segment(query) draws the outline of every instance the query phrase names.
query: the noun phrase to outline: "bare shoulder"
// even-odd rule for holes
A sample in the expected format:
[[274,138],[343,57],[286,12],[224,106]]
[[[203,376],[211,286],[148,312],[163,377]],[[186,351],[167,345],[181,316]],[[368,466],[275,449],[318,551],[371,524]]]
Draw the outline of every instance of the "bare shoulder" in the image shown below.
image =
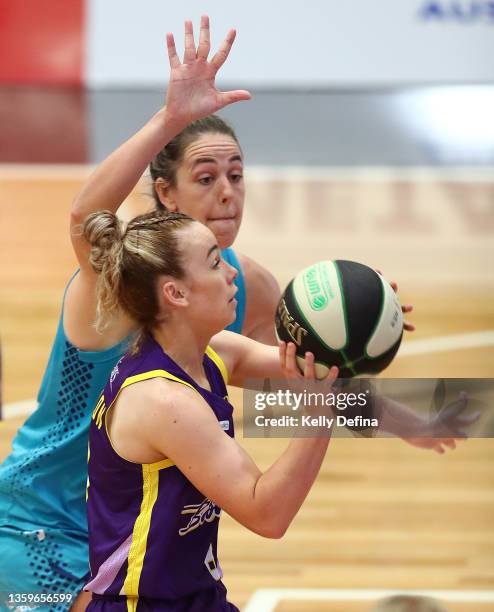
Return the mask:
[[193,406],[202,400],[196,390],[182,383],[172,381],[162,377],[156,377],[151,379],[138,382],[123,389],[119,400],[119,404],[132,406],[131,411],[137,423],[140,417],[145,416],[149,420],[166,420],[173,411],[180,410],[185,406]]
[[245,255],[237,254],[244,276],[246,291],[246,310],[243,334],[265,343],[275,344],[274,327],[274,318],[280,295],[280,287],[273,274],[261,265]]
[[106,423],[113,446],[117,453],[126,460],[137,463],[152,463],[166,458],[167,454],[164,450],[171,437],[181,436],[184,440],[197,421],[201,421],[201,414],[206,413],[196,392],[182,384],[173,382],[162,378],[154,378],[132,384],[122,389],[115,405],[106,418]]

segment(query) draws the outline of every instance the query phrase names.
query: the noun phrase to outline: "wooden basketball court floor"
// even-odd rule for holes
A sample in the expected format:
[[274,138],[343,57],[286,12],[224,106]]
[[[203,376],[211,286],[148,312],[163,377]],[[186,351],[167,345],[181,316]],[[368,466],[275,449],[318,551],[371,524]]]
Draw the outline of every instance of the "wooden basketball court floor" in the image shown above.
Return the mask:
[[[453,600],[445,600],[452,611],[494,610],[493,598],[483,603],[479,594],[494,591],[494,443],[488,439],[469,439],[443,456],[409,446],[398,439],[333,439],[317,483],[286,536],[278,542],[259,538],[223,515],[220,533],[220,558],[231,600],[250,611],[369,611],[377,590],[453,590]],[[398,280],[402,302],[414,302],[417,331],[407,336],[398,356],[384,375],[390,377],[494,377],[494,198],[494,179],[491,171],[432,171],[427,169],[391,170],[272,169],[254,168],[246,173],[248,191],[244,221],[236,247],[270,268],[282,286],[303,266],[324,258],[354,259],[383,270],[386,277]],[[75,267],[68,236],[69,204],[88,172],[88,168],[4,166],[0,168],[0,333],[3,361],[3,401],[9,406],[35,397],[54,334],[63,288]],[[270,465],[286,445],[287,440],[242,438],[241,417],[237,417],[238,437],[262,469]],[[0,459],[4,459],[23,417],[13,417],[0,423]],[[233,389],[231,397],[241,416],[242,392]],[[147,203],[144,183],[133,197]]]

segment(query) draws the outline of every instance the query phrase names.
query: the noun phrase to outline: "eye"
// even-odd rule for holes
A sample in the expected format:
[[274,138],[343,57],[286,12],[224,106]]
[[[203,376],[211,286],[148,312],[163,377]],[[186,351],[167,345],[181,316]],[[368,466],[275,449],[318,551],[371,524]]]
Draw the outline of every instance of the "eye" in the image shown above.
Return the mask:
[[213,181],[213,177],[211,176],[203,176],[198,179],[198,182],[203,185],[209,185]]
[[215,269],[219,268],[221,261],[221,257],[219,256],[217,256],[214,261],[213,266],[214,270]]
[[231,177],[232,182],[236,183],[240,182],[243,178],[243,174],[239,173],[234,173],[230,175]]

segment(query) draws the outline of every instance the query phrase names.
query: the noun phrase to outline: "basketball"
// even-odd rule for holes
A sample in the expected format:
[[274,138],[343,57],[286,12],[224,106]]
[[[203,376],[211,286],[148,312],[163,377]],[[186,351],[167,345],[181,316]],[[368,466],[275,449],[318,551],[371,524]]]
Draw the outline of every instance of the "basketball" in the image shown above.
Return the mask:
[[308,350],[315,355],[316,374],[319,379],[325,376],[332,365],[339,366],[339,377],[349,378],[361,374],[377,374],[388,366],[397,352],[401,342],[403,331],[403,317],[400,303],[390,284],[377,272],[365,265],[352,261],[337,260],[318,262],[299,272],[286,288],[279,302],[275,319],[276,331],[279,340],[294,342],[297,348],[297,361],[302,370],[305,361],[304,356]]

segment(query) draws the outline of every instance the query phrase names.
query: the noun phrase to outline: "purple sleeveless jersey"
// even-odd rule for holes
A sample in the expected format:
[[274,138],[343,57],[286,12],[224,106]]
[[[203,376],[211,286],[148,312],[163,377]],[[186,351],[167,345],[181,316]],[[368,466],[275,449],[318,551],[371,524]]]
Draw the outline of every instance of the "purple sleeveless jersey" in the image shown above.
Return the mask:
[[133,383],[152,378],[162,377],[193,388],[202,396],[212,409],[226,435],[234,436],[232,407],[227,400],[226,372],[222,359],[208,347],[202,363],[212,391],[202,388],[167,355],[153,338],[147,337],[139,353],[134,356],[126,355],[116,365],[92,416],[89,439],[87,500],[91,578],[85,588],[95,594],[88,610],[140,610],[216,612],[237,610],[226,598],[226,590],[221,582],[222,572],[217,559],[217,537],[220,509],[196,489],[170,460],[147,464],[136,464],[123,459],[113,449],[105,425],[107,412],[118,397],[120,390]]

